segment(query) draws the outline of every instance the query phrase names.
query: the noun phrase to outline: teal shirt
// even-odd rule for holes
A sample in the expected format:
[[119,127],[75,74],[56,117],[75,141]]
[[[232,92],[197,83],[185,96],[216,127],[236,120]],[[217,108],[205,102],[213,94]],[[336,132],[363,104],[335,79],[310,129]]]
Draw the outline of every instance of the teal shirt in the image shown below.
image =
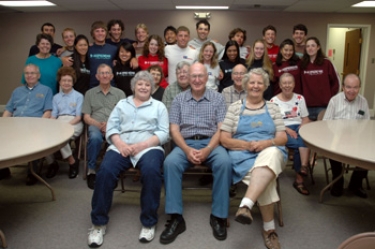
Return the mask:
[[[50,57],[44,59],[40,59],[35,56],[31,56],[27,59],[25,64],[34,64],[38,66],[40,71],[40,77],[39,82],[43,85],[50,87],[54,96],[57,92],[57,84],[58,86],[57,79],[57,72],[62,65],[62,63],[60,59],[56,57],[51,55]],[[24,76],[22,76],[22,83],[26,85],[26,82]]]

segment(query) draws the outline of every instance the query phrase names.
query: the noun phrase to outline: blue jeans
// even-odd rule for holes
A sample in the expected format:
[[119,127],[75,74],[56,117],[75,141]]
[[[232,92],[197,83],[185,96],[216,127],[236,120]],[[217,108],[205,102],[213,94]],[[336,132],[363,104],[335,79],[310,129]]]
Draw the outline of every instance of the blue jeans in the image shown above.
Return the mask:
[[[218,146],[212,151],[203,164],[210,167],[213,173],[212,204],[212,214],[217,217],[222,218],[227,218],[229,207],[229,190],[231,183],[232,171],[231,162],[227,152],[222,146]],[[166,214],[183,214],[182,188],[182,177],[185,170],[193,165],[188,160],[183,150],[176,146],[167,157],[164,163],[164,180],[166,196],[165,210]],[[202,140],[185,140],[188,146],[197,149],[205,148],[211,139],[206,139]]]
[[326,107],[307,107],[309,114],[309,116],[308,116],[311,121],[316,121],[318,117],[318,116],[321,111],[326,109]]
[[88,168],[96,170],[96,162],[100,152],[102,144],[104,140],[103,135],[99,128],[95,127],[97,126],[90,125],[88,129],[88,137],[87,148],[88,164]]
[[302,139],[299,134],[299,126],[301,125],[292,125],[286,127],[289,128],[297,132],[297,139],[293,138],[288,134],[287,135],[287,142],[285,146],[288,148],[294,149],[294,153],[293,157],[294,167],[295,172],[300,172],[301,168],[301,161],[299,149],[301,147],[306,147]]
[[[92,206],[91,217],[93,225],[106,225],[109,220],[108,214],[111,207],[113,196],[113,191],[118,180],[119,173],[133,166],[129,157],[125,157],[113,150],[108,150],[106,153],[96,177],[95,187],[92,199]],[[160,197],[162,182],[161,168],[163,163],[164,157],[163,151],[156,149],[152,149],[143,155],[136,165],[141,170],[141,182],[143,185],[141,193],[141,211],[140,220],[143,226],[149,227],[153,226],[157,223],[158,219],[157,211],[160,203]]]

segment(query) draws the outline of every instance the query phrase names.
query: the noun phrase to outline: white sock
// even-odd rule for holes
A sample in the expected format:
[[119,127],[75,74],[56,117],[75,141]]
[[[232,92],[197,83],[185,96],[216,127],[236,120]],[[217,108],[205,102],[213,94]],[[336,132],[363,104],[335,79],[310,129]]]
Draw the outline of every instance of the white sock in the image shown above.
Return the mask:
[[92,174],[96,174],[96,171],[94,169],[90,169],[89,167],[87,174],[88,175]]
[[251,199],[244,197],[241,202],[240,207],[242,207],[246,206],[251,210],[254,205],[254,203]]
[[268,222],[263,222],[263,227],[264,231],[275,230],[275,224],[274,220],[272,220]]

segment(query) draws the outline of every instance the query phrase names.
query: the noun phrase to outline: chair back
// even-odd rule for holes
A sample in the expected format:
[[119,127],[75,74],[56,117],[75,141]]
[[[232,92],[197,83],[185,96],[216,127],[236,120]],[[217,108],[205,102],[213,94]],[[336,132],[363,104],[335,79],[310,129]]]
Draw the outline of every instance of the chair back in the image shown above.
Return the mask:
[[366,233],[363,233],[355,235],[349,238],[342,243],[338,248],[339,249],[368,249],[375,248],[375,232],[370,232]]
[[317,119],[318,121],[323,120],[326,110],[325,109],[321,111],[320,111],[317,117]]

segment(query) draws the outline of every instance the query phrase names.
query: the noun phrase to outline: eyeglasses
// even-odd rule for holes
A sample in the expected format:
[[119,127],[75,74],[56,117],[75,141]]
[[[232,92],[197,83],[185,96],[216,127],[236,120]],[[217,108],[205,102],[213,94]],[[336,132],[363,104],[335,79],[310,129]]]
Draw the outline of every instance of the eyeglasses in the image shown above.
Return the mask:
[[198,79],[202,79],[206,76],[204,74],[200,74],[198,75],[191,75],[189,76],[193,79],[200,78]]
[[110,72],[101,72],[99,73],[98,74],[98,75],[103,76],[108,76],[113,74]]
[[40,73],[34,72],[24,72],[24,75],[27,76],[31,75],[32,76],[39,74]]
[[245,72],[233,72],[232,74],[235,76],[242,76],[246,74]]
[[179,71],[178,70],[177,75],[183,75],[181,74],[188,75],[189,75],[189,72],[187,71]]

